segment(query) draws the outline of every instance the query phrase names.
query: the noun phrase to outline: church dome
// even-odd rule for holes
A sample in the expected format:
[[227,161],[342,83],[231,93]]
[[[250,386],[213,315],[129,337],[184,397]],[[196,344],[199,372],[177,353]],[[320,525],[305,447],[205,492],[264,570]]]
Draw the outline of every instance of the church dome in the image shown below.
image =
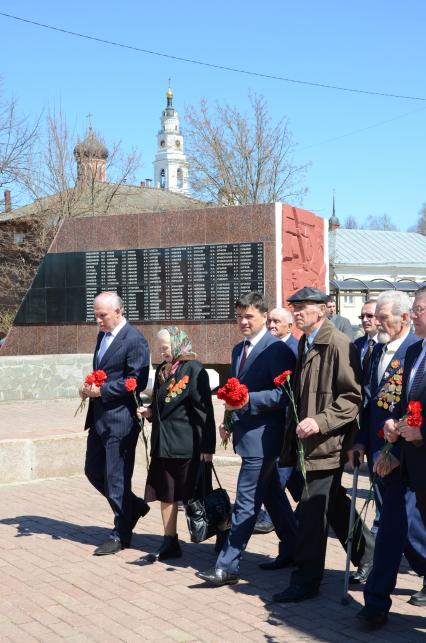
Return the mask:
[[106,160],[108,158],[109,154],[108,150],[104,144],[100,142],[91,128],[89,128],[88,134],[84,140],[76,145],[74,149],[74,156],[77,158],[93,158]]

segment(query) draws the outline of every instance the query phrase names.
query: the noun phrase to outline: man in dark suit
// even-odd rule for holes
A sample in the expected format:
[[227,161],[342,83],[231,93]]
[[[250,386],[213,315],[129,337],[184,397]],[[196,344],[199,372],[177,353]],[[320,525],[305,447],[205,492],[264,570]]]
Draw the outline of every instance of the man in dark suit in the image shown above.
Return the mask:
[[373,349],[378,340],[378,323],[375,314],[377,299],[369,299],[363,304],[359,318],[365,334],[353,341],[359,352],[361,367],[362,368],[364,383],[368,378],[369,368]]
[[123,316],[123,304],[117,293],[105,292],[96,297],[94,303],[94,314],[99,330],[92,368],[104,370],[108,378],[102,386],[83,384],[80,389],[81,398],[90,398],[85,428],[89,430],[88,435],[85,468],[85,474],[94,487],[106,497],[114,514],[114,526],[109,539],[95,550],[94,555],[113,554],[130,545],[132,532],[139,518],[149,512],[149,506],[132,492],[131,485],[136,447],[139,431],[133,394],[125,390],[125,378],[137,378],[138,391],[145,390],[149,373],[149,352],[147,343],[143,335],[130,325]]
[[336,305],[335,301],[332,297],[328,297],[327,306],[327,316],[330,321],[334,324],[337,329],[347,335],[350,340],[352,341],[354,337],[353,329],[349,320],[345,317],[336,314]]
[[[415,493],[417,506],[422,518],[424,534],[426,530],[426,370],[426,288],[422,287],[417,291],[411,311],[411,316],[416,336],[423,339],[411,345],[407,350],[402,386],[401,402],[395,410],[394,417],[385,423],[385,436],[388,441],[400,443],[401,470],[402,478]],[[420,401],[422,408],[422,416],[423,420],[420,428],[408,426],[405,416],[409,400]],[[426,584],[424,579],[423,588],[418,592],[412,595],[409,602],[417,606],[426,606]]]
[[[239,561],[252,534],[260,507],[263,501],[271,517],[281,544],[282,566],[292,564],[296,534],[296,523],[289,503],[281,488],[276,463],[282,444],[287,398],[286,394],[274,384],[274,378],[285,370],[293,370],[295,361],[294,355],[284,342],[280,341],[266,331],[267,305],[263,295],[251,291],[236,302],[236,313],[238,328],[245,339],[234,347],[232,354],[232,374],[248,387],[249,394],[242,408],[234,409],[232,431],[234,449],[242,457],[230,533],[217,559],[215,568],[196,574],[199,578],[216,586],[236,583],[239,579]],[[221,424],[220,433],[222,439],[229,438],[229,434]]]
[[384,471],[379,454],[384,444],[384,440],[379,433],[392,414],[401,397],[401,385],[406,353],[410,345],[416,343],[417,339],[409,330],[410,314],[410,300],[406,293],[396,291],[386,291],[379,296],[376,307],[376,317],[379,324],[378,343],[374,349],[371,357],[370,398],[362,412],[361,427],[353,449],[359,452],[362,460],[367,455],[373,480],[375,499],[380,511],[373,564],[360,571],[358,582],[368,579],[364,590],[365,606],[357,616],[367,627],[378,628],[386,622],[391,603],[390,595],[394,588],[403,549],[410,564],[417,573],[422,575],[426,573],[426,539],[414,546],[407,542],[408,520],[420,519],[409,511],[411,493],[401,481],[399,469],[399,446],[395,445],[390,456],[390,468]]
[[[298,352],[298,340],[292,335],[293,319],[292,313],[287,308],[275,308],[268,313],[267,322],[267,326],[270,333],[285,343],[293,352],[297,360]],[[299,502],[303,488],[303,479],[299,471],[292,467],[279,467],[278,471],[283,492],[287,487],[295,502]],[[269,533],[275,529],[267,510],[261,509],[254,528],[254,534],[264,534]],[[264,569],[277,569],[280,561],[276,559],[272,562],[262,563],[261,566]]]

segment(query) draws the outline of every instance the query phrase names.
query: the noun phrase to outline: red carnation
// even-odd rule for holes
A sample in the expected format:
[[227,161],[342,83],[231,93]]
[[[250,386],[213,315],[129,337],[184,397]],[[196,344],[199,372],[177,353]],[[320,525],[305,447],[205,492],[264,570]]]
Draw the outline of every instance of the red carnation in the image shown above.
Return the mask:
[[385,436],[384,434],[384,430],[382,427],[377,433],[377,437],[382,438],[386,437]]
[[99,387],[99,388],[103,385],[107,378],[107,374],[102,370],[97,370],[93,372],[93,373],[95,380],[94,382],[95,386]]
[[225,385],[217,391],[217,397],[225,402],[226,405],[232,407],[239,407],[244,404],[247,399],[248,395],[248,391],[247,387],[243,384],[241,384],[237,378],[229,378]]
[[292,374],[292,370],[287,370],[282,373],[276,377],[274,379],[274,384],[277,386],[283,386],[289,379]]
[[137,387],[137,379],[135,378],[126,378],[124,382],[125,387],[127,391],[131,392],[135,390]]
[[422,413],[422,406],[420,401],[412,400],[408,402],[407,411],[407,416],[406,420],[408,425],[414,427],[420,428],[423,422]]

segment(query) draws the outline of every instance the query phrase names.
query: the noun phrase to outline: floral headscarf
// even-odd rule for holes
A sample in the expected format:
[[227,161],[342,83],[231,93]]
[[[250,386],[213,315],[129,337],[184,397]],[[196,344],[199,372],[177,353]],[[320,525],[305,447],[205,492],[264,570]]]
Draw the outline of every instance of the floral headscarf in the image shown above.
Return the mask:
[[197,355],[196,353],[192,351],[192,345],[187,333],[176,326],[171,326],[164,329],[169,333],[171,346],[172,360],[170,363],[165,363],[161,369],[160,376],[160,380],[164,381],[170,377],[177,369],[180,362],[196,359]]
[[192,345],[187,333],[176,326],[170,326],[165,329],[169,333],[171,342],[172,362],[175,362],[176,360],[185,361],[197,358],[197,353],[192,351]]

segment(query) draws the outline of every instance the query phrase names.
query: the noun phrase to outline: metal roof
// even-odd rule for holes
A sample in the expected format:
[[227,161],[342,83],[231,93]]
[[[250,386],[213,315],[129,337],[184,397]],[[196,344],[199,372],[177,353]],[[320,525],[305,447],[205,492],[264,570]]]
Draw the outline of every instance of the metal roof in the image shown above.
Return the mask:
[[387,290],[400,290],[409,293],[414,293],[417,289],[426,285],[426,281],[421,282],[417,282],[407,279],[401,279],[396,281],[392,281],[384,279],[362,280],[357,278],[349,278],[342,280],[329,280],[330,292],[338,293],[341,292],[360,293],[381,292]]
[[399,266],[426,267],[426,236],[414,232],[344,229],[339,229],[329,232],[329,252],[330,262],[334,268],[340,264],[353,264],[357,266],[380,265]]

